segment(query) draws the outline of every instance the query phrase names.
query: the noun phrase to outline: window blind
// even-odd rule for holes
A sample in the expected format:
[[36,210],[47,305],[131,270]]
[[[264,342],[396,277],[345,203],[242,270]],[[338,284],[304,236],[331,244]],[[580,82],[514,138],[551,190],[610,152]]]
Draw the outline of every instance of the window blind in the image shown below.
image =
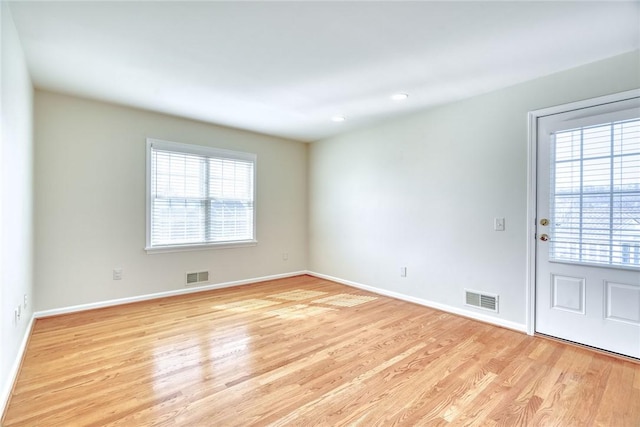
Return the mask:
[[148,247],[157,247],[210,244],[249,241],[254,240],[254,185],[255,155],[165,142],[151,142],[149,146],[150,192]]
[[640,268],[640,118],[560,131],[552,135],[551,188],[551,235],[550,260]]

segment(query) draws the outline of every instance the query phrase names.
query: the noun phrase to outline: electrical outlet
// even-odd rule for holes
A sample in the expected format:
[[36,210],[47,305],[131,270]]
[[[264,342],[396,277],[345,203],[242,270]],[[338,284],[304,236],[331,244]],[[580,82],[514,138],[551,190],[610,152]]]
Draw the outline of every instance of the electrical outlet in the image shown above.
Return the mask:
[[28,305],[28,298],[27,294],[24,294],[23,301],[23,308],[26,309]]
[[285,262],[286,261],[289,259],[289,256],[287,252],[283,252],[282,254],[282,258]]
[[112,278],[113,276],[113,280],[122,280],[123,272],[122,268],[115,268],[114,270],[113,268],[113,273]]
[[400,270],[400,276],[403,277],[407,277],[407,267],[401,267]]

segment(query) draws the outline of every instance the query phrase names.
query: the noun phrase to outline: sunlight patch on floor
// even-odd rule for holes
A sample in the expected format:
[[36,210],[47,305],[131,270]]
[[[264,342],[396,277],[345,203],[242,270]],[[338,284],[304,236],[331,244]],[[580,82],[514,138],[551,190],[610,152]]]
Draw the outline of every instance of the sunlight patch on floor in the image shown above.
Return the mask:
[[351,307],[366,303],[377,299],[377,297],[360,295],[344,294],[337,294],[339,295],[334,295],[313,301],[313,303],[317,303],[330,305],[344,307]]
[[282,299],[290,301],[297,301],[314,298],[327,294],[327,292],[300,289],[289,291],[269,296],[271,298]]

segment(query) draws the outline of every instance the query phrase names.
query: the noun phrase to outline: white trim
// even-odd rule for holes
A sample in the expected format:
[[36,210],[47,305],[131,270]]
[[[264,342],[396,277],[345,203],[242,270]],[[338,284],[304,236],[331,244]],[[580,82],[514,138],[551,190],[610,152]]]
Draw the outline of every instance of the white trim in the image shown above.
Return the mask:
[[35,312],[34,316],[36,319],[71,313],[132,303],[168,297],[188,294],[231,287],[251,284],[291,277],[305,275],[307,271],[293,272],[261,277],[201,286],[190,286],[187,288],[137,296],[104,301],[41,311]]
[[214,243],[178,245],[173,245],[154,247],[145,247],[146,254],[163,253],[167,253],[204,250],[223,249],[257,246],[257,240],[245,240],[247,241],[242,241]]
[[527,265],[526,300],[526,332],[530,335],[535,334],[535,286],[536,240],[537,220],[536,216],[537,208],[537,149],[538,145],[537,124],[539,118],[551,115],[584,109],[600,105],[622,101],[633,98],[640,97],[640,88],[608,95],[550,107],[532,111],[528,113],[528,171],[527,194]]
[[456,307],[427,300],[408,295],[354,282],[315,272],[307,271],[307,274],[316,277],[375,293],[381,295],[413,303],[469,318],[520,332],[527,332],[526,325],[467,310]]
[[627,91],[598,97],[554,106],[531,111],[528,115],[534,115],[536,118],[588,108],[600,105],[612,103],[634,98],[636,97],[640,97],[640,88]]
[[536,247],[537,215],[537,126],[538,116],[536,112],[528,112],[528,150],[527,193],[527,239],[526,252],[527,256],[525,293],[526,329],[527,334],[532,335],[535,333],[535,265]]
[[203,145],[192,144],[188,144],[164,140],[149,137],[146,139],[148,148],[153,147],[162,151],[177,152],[210,157],[218,157],[256,162],[257,154],[253,153],[231,150]]
[[21,365],[32,331],[35,320],[35,312],[31,317],[18,350],[15,358],[8,375],[7,380],[2,390],[0,390],[0,421],[4,415],[6,409],[16,380],[20,370]]

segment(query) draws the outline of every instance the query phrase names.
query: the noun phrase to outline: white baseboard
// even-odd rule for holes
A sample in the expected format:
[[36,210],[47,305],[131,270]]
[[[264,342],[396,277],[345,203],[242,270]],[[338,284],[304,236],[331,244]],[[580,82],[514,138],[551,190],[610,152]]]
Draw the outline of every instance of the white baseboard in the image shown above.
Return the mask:
[[301,271],[254,278],[220,283],[174,290],[156,293],[97,302],[54,309],[39,311],[34,313],[35,318],[42,318],[94,309],[107,307],[161,298],[188,294],[212,290],[257,283],[273,280],[297,276],[307,274],[307,271]]
[[436,309],[465,317],[499,326],[520,332],[528,333],[526,325],[482,314],[452,306],[431,301],[404,294],[370,286],[347,280],[342,279],[311,271],[307,271],[306,274],[364,290],[386,296]]
[[12,390],[20,370],[22,360],[28,343],[30,338],[35,320],[35,316],[32,314],[19,347],[17,354],[6,381],[0,393],[0,420],[2,419],[10,398]]

